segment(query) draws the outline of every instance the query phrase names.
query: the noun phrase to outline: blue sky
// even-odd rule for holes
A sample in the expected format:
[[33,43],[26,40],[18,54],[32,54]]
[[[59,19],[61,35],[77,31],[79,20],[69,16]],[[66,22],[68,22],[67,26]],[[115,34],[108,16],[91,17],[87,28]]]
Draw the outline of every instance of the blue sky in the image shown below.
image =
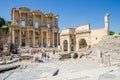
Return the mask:
[[104,26],[104,17],[106,13],[110,13],[110,30],[112,30],[116,32],[120,32],[120,0],[1,0],[0,3],[0,16],[4,18],[6,19],[4,20],[11,20],[11,9],[14,7],[18,8],[17,9],[22,6],[23,6],[27,7],[31,9],[31,11],[35,9],[38,9],[42,11],[43,12],[53,12],[55,14],[59,14],[59,24],[60,30],[66,27],[71,27],[73,28],[77,26],[78,25],[87,24],[85,23],[90,23],[91,29],[103,28]]

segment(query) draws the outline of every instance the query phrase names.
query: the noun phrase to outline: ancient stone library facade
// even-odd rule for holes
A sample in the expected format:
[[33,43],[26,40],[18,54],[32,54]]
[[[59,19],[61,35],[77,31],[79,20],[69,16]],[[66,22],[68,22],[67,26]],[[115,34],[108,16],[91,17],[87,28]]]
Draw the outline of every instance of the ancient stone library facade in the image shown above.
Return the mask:
[[109,33],[109,14],[106,14],[104,18],[105,25],[103,28],[99,29],[91,30],[90,28],[90,24],[88,24],[80,25],[75,28],[67,28],[63,29],[60,35],[59,34],[58,19],[58,15],[55,15],[51,13],[44,13],[39,10],[37,10],[29,11],[31,10],[25,7],[20,7],[19,9],[13,8],[11,12],[12,22],[12,26],[9,32],[7,33],[0,31],[0,42],[14,44],[19,47],[46,47],[44,48],[53,47],[58,47],[59,44],[60,46],[61,51],[67,51],[68,53],[72,51],[78,51],[83,48],[88,48],[98,43],[103,37],[108,35]]
[[59,32],[58,23],[58,15],[55,15],[51,13],[44,13],[39,10],[37,10],[29,11],[31,10],[25,7],[20,7],[18,10],[15,8],[12,9],[12,30],[11,28],[12,35],[11,33],[12,37],[12,43],[21,47],[22,45],[22,47],[26,46],[31,47],[57,47],[59,43],[59,35],[58,30]]

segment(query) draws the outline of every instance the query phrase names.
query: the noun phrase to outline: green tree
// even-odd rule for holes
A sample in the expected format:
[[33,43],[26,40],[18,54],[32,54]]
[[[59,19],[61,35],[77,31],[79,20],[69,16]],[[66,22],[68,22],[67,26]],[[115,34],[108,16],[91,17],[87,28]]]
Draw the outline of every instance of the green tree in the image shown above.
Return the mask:
[[5,18],[0,17],[0,27],[4,26],[6,23],[7,22],[3,19]]
[[11,26],[11,21],[7,21],[6,24],[6,26]]
[[114,31],[110,30],[109,33],[109,35],[114,35],[116,33]]

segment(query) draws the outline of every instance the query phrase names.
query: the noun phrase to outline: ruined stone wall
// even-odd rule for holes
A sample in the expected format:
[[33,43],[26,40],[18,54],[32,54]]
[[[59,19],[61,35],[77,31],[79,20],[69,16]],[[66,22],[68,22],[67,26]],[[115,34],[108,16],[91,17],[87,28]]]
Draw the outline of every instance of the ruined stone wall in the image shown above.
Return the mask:
[[3,47],[3,49],[5,48],[3,46],[5,45],[8,45],[9,46],[11,42],[10,36],[10,32],[8,31],[6,31],[0,30],[0,48],[2,48]]
[[90,41],[91,45],[96,45],[94,44],[100,43],[98,42],[102,40],[105,35],[106,37],[106,32],[104,28],[102,29],[91,30],[90,37]]

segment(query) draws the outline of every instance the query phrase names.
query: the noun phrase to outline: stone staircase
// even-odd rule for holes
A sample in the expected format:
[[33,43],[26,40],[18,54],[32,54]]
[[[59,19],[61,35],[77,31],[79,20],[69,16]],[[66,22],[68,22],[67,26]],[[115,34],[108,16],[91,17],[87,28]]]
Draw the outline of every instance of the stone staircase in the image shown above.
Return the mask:
[[97,48],[101,49],[102,51],[106,51],[114,53],[116,53],[120,54],[120,36],[106,36],[106,38],[105,36],[101,42],[100,40],[100,42],[97,46]]
[[92,55],[91,53],[89,57],[97,57],[98,56],[97,52],[99,49],[102,53],[103,57],[105,57],[106,60],[108,56],[105,55],[109,55],[110,57],[111,62],[116,62],[116,61],[120,62],[120,36],[105,36],[98,44],[91,48],[92,50]]

